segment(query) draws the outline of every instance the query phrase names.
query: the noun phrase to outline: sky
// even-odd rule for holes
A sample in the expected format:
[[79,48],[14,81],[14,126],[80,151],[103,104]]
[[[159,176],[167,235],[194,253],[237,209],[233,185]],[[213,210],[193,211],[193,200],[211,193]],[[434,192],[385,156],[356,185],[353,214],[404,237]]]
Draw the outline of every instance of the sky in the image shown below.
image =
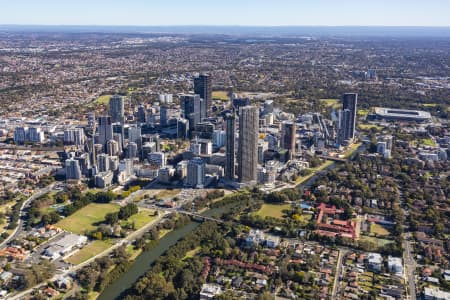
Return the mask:
[[290,26],[301,25],[312,26],[316,25],[335,26],[450,26],[450,0],[0,0],[0,24],[41,25],[134,25],[141,26],[150,25],[231,25],[254,26]]

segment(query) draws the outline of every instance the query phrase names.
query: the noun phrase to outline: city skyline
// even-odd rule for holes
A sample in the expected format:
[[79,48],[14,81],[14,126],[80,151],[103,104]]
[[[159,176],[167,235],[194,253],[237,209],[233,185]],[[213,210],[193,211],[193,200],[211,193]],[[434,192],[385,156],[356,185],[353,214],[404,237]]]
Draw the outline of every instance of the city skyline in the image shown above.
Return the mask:
[[411,0],[390,1],[384,0],[373,2],[351,0],[337,1],[324,0],[316,1],[292,1],[288,0],[276,1],[258,0],[215,2],[199,0],[189,2],[177,0],[150,3],[139,0],[131,0],[126,3],[120,3],[102,0],[93,2],[84,0],[73,2],[57,2],[50,0],[37,1],[22,0],[2,3],[2,10],[0,14],[0,24],[17,25],[79,25],[154,26],[210,25],[217,26],[225,25],[254,26],[445,26],[450,26],[450,20],[446,14],[450,9],[450,2],[435,0],[427,1]]

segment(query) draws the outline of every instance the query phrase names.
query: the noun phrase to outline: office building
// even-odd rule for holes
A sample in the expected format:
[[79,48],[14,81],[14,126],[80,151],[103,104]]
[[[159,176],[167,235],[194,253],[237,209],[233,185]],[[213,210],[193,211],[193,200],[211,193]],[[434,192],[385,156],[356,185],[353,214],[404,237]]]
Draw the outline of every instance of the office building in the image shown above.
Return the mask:
[[129,142],[127,146],[127,157],[131,159],[138,157],[138,148],[137,144],[133,142]]
[[268,149],[268,142],[263,140],[259,140],[258,143],[258,162],[259,164],[263,164],[264,163],[264,159],[265,153]]
[[96,120],[95,116],[95,112],[89,112],[87,117],[88,121],[88,127],[92,129],[93,128],[94,128]]
[[169,104],[173,102],[173,95],[171,94],[160,94],[158,95],[158,99],[160,103],[161,104]]
[[196,124],[193,129],[192,132],[192,137],[197,137],[203,139],[212,139],[215,128],[214,124],[209,122],[201,122],[197,124]]
[[226,142],[226,135],[225,131],[221,130],[214,130],[212,138],[213,144],[215,147],[219,148],[224,146]]
[[190,129],[193,129],[195,125],[201,122],[201,103],[200,96],[198,95],[194,95],[191,94],[187,95],[182,95],[180,98],[180,103],[183,114],[183,117],[189,120],[189,125]]
[[282,124],[281,146],[284,149],[288,151],[288,159],[291,160],[295,157],[296,135],[296,127],[294,122],[288,121],[284,121]]
[[357,105],[357,93],[345,93],[342,98],[342,109],[339,114],[339,131],[338,138],[339,136],[338,144],[350,143],[354,140],[355,134],[356,121]]
[[177,138],[181,139],[185,139],[189,137],[189,122],[187,119],[183,118],[178,118],[177,121]]
[[265,115],[266,115],[270,113],[273,113],[274,109],[274,101],[272,100],[267,100],[264,102],[263,113]]
[[137,117],[137,121],[140,123],[146,123],[147,118],[146,117],[146,109],[145,105],[141,104],[138,106]]
[[112,123],[116,123],[118,122],[123,123],[124,119],[124,100],[122,96],[118,95],[114,95],[110,97],[109,106],[109,113],[111,117],[111,121]]
[[201,99],[203,99],[201,110],[201,113],[202,119],[208,117],[211,111],[212,97],[212,86],[211,77],[205,74],[202,74],[197,77],[194,78],[194,93],[199,95]]
[[65,162],[65,170],[66,180],[80,180],[82,175],[79,163],[79,161],[74,159],[67,159]]
[[152,152],[154,153],[149,153],[147,157],[150,164],[158,166],[159,168],[164,167],[165,167],[166,163],[166,160],[165,153],[161,152]]
[[259,122],[259,112],[257,107],[251,106],[248,106],[239,108],[239,131],[238,154],[238,178],[239,182],[243,183],[256,182],[257,178],[258,148],[258,140],[259,130],[258,126]]
[[226,154],[225,173],[225,177],[230,180],[234,179],[235,175],[235,136],[236,132],[235,119],[235,115],[230,113],[225,116],[225,124],[226,142],[225,140],[226,146]]
[[113,181],[114,176],[113,172],[107,171],[109,172],[103,172],[95,175],[94,180],[95,186],[99,188],[105,188],[111,186]]
[[98,120],[99,121],[98,132],[98,144],[104,145],[103,146],[105,150],[106,148],[106,144],[109,140],[113,139],[113,130],[112,121],[110,116],[100,116]]
[[140,127],[137,125],[133,125],[128,128],[128,141],[131,142],[136,143],[138,146],[142,145],[142,138],[141,127]]
[[204,161],[200,158],[196,157],[189,161],[187,165],[187,172],[186,183],[187,185],[192,187],[203,188],[205,183],[205,165]]

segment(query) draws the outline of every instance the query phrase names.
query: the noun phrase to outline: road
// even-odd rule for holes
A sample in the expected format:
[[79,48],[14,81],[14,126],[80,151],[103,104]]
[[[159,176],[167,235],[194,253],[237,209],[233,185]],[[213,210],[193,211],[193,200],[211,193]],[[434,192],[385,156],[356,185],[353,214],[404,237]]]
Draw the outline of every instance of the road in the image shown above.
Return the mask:
[[94,261],[96,259],[107,255],[122,245],[131,242],[145,233],[148,229],[162,220],[165,214],[160,214],[156,219],[149,223],[148,223],[141,228],[133,232],[125,238],[117,242],[116,244],[82,263],[72,267],[62,273],[56,274],[50,279],[17,294],[8,298],[8,299],[13,300],[17,300],[21,299],[29,294],[34,290],[44,286],[50,281],[54,281],[58,278],[63,277],[75,272]]
[[405,233],[404,236],[404,251],[405,273],[408,286],[409,298],[409,299],[414,300],[416,300],[416,289],[414,272],[416,268],[416,263],[413,256],[411,249],[412,249],[409,238],[411,237],[410,233]]
[[21,234],[24,229],[24,218],[26,214],[26,209],[28,208],[32,201],[33,201],[39,197],[51,191],[56,183],[54,183],[42,189],[41,189],[36,192],[26,200],[23,203],[20,209],[19,216],[19,218],[17,226],[8,238],[7,238],[1,243],[0,244],[0,249],[4,248],[9,242],[13,240]]
[[342,270],[342,266],[343,258],[347,252],[347,250],[345,249],[341,249],[340,247],[339,251],[338,260],[337,258],[336,272],[333,285],[331,297],[332,300],[337,299],[338,299],[338,295],[339,289],[338,287],[340,283],[339,277],[340,278]]

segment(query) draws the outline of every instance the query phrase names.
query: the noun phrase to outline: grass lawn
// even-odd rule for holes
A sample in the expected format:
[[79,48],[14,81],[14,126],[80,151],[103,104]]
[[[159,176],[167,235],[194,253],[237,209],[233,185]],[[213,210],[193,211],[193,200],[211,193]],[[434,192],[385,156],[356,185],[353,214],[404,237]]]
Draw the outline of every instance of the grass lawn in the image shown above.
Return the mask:
[[292,207],[291,206],[290,204],[263,204],[260,210],[256,212],[256,215],[260,216],[263,218],[268,217],[272,217],[280,219],[284,218],[283,217],[283,210],[288,210]]
[[0,211],[1,213],[5,213],[7,210],[11,209],[11,207],[17,202],[13,201],[9,201],[11,202],[8,202],[2,205],[0,205]]
[[140,209],[140,210],[137,214],[133,215],[125,221],[122,221],[122,225],[126,223],[130,223],[134,222],[135,224],[136,229],[140,229],[141,228],[145,225],[154,220],[156,217],[153,210],[145,209]]
[[67,231],[79,234],[84,234],[86,230],[90,231],[96,229],[98,223],[104,221],[104,218],[107,213],[115,212],[119,211],[119,206],[115,204],[103,204],[91,203],[76,212],[70,216],[66,217],[54,225]]
[[383,128],[384,127],[374,124],[358,124],[358,128],[365,130],[371,130],[369,129],[374,128],[378,130],[382,130]]
[[422,105],[425,107],[435,107],[438,105],[435,103],[426,103]]
[[156,195],[156,197],[161,199],[164,198],[168,198],[177,196],[180,192],[182,190],[178,189],[176,189],[168,190],[170,189],[166,189],[161,191]]
[[109,102],[111,95],[104,95],[100,96],[94,101],[96,105],[97,104],[101,104],[108,105],[109,103]]
[[201,249],[200,245],[199,247],[198,245],[196,248],[190,251],[188,251],[182,259],[182,260],[186,260],[185,259],[194,257]]
[[355,143],[357,144],[352,144],[345,153],[344,156],[344,158],[348,158],[352,156],[355,151],[361,146],[361,143]]
[[341,104],[339,100],[340,99],[320,99],[320,103],[321,102],[325,104],[325,106],[335,108],[339,108]]
[[389,236],[390,234],[390,233],[384,226],[374,223],[372,223],[370,228],[370,232],[372,233],[376,233],[377,235],[384,236]]
[[104,251],[113,245],[114,244],[110,241],[105,241],[97,240],[92,242],[68,258],[67,257],[66,261],[75,265],[79,264]]
[[365,116],[369,114],[369,110],[365,109],[361,109],[357,110],[357,115],[360,116]]
[[129,260],[134,260],[138,255],[142,253],[142,249],[135,249],[134,245],[128,245],[126,248],[126,253],[130,255]]
[[227,94],[229,94],[225,91],[213,91],[212,94],[212,99],[226,101],[230,100],[229,99],[229,98]]
[[391,243],[393,243],[393,241],[385,239],[372,237],[365,236],[361,236],[361,240],[363,240],[372,241],[377,247],[381,247]]
[[94,300],[98,298],[100,294],[99,292],[92,291],[88,293],[88,299],[90,300]]

